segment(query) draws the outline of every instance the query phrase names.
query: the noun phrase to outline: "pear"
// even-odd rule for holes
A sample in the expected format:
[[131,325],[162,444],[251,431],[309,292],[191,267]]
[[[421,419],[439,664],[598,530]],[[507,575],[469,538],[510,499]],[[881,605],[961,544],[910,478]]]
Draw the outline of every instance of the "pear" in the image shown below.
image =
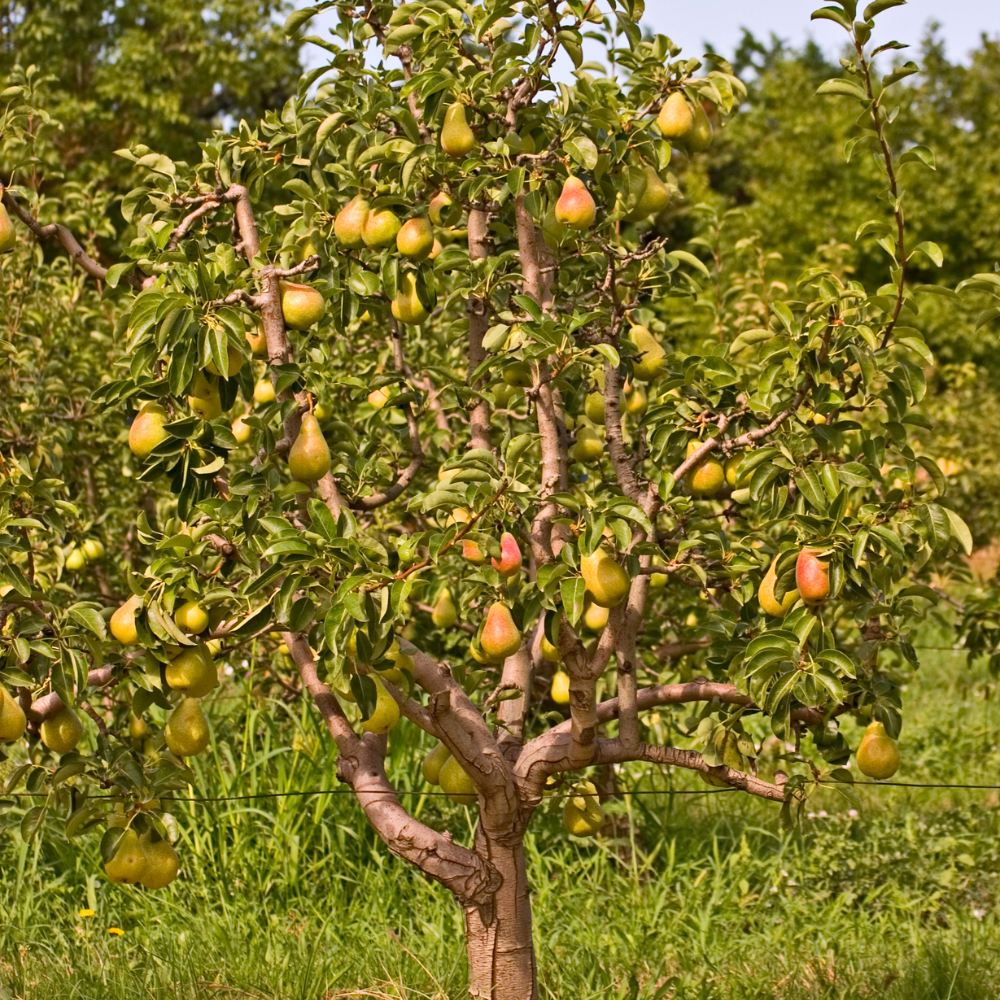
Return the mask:
[[646,187],[636,206],[626,217],[628,221],[641,221],[649,217],[659,215],[668,206],[671,199],[671,191],[651,165],[647,164],[643,166],[646,179]]
[[441,148],[449,155],[456,158],[466,157],[476,145],[475,135],[467,121],[465,107],[461,102],[455,102],[447,108],[440,137]]
[[594,424],[599,425],[603,425],[605,421],[605,402],[603,392],[599,391],[590,391],[585,398],[584,410],[586,417]]
[[900,764],[900,756],[896,742],[889,736],[881,722],[873,721],[867,726],[863,737],[856,753],[856,758],[859,768],[866,776],[880,780],[886,780],[895,774]]
[[463,539],[463,555],[465,559],[474,565],[483,565],[486,561],[486,555],[478,543],[469,539]]
[[310,286],[281,280],[279,284],[280,298],[283,317],[286,327],[293,330],[304,331],[318,322],[324,315],[326,304],[322,293]]
[[590,781],[574,787],[575,794],[565,801],[563,813],[563,826],[573,836],[583,837],[594,836],[599,832],[604,822],[604,813],[597,796],[595,787]]
[[[240,370],[244,361],[244,357],[241,351],[233,345],[229,345],[227,351],[227,369],[225,377],[230,378],[236,375]],[[217,376],[221,374],[213,359],[206,367],[209,372]]]
[[502,371],[502,376],[505,383],[509,386],[516,388],[527,388],[533,385],[533,379],[530,366],[527,362],[517,361],[505,366]]
[[390,386],[384,386],[369,393],[367,397],[368,402],[374,409],[382,409],[391,397]]
[[597,432],[592,427],[582,426],[576,435],[576,441],[572,449],[572,456],[574,460],[585,464],[597,461],[604,455],[604,444]]
[[380,678],[375,675],[371,675],[376,687],[376,704],[371,717],[362,721],[361,725],[366,731],[378,734],[385,734],[397,724],[400,715],[398,704],[385,687]]
[[[746,763],[738,747],[738,737],[731,730],[724,730],[716,736],[715,743],[717,751],[721,754],[723,765],[733,770],[742,772],[746,770]],[[703,772],[698,772],[701,779],[707,783],[716,787],[730,787],[728,782],[717,776]]]
[[268,378],[261,378],[255,384],[253,394],[253,400],[259,404],[267,404],[275,401],[276,396],[273,384]]
[[429,314],[417,293],[416,272],[408,271],[401,276],[396,296],[391,303],[391,313],[396,320],[405,324],[419,324],[425,321]]
[[329,472],[332,465],[330,451],[314,414],[308,413],[303,416],[299,433],[288,454],[288,466],[294,478],[300,481],[317,481]]
[[349,249],[362,249],[365,245],[362,234],[365,221],[369,213],[370,207],[368,202],[359,194],[350,200],[347,204],[336,216],[334,224],[334,234],[339,243]]
[[178,627],[189,634],[199,634],[207,628],[209,621],[208,615],[197,601],[187,601],[174,612],[174,620]]
[[[725,481],[725,474],[723,464],[709,454],[699,463],[690,469],[684,477],[690,491],[695,497],[714,497],[721,489]],[[692,439],[687,446],[687,457],[691,456],[700,446],[701,442]]]
[[444,192],[438,192],[431,200],[428,206],[428,213],[431,221],[434,225],[447,227],[455,224],[461,216],[461,206],[455,204],[449,195]]
[[0,743],[12,743],[22,738],[26,728],[26,716],[20,705],[10,694],[4,686],[0,685]]
[[173,711],[167,720],[164,732],[168,748],[177,756],[186,757],[198,755],[206,749],[209,743],[209,733],[207,721],[195,697],[185,697]]
[[591,600],[585,606],[583,619],[586,627],[593,632],[600,632],[607,626],[609,617],[609,609]]
[[586,230],[593,225],[596,215],[596,206],[593,198],[581,180],[571,174],[565,182],[560,196],[555,206],[555,217],[558,222],[576,231]]
[[470,643],[470,654],[477,663],[485,665],[494,663],[491,659],[483,650],[477,638],[474,636]]
[[266,336],[264,331],[262,322],[258,318],[254,331],[246,331],[245,336],[254,357],[266,357],[268,352]]
[[81,548],[89,563],[103,558],[105,552],[103,544],[98,539],[86,539]]
[[130,710],[129,714],[128,731],[130,738],[137,740],[144,739],[148,734],[148,727],[145,721],[142,717],[136,715]]
[[169,420],[167,412],[159,403],[152,401],[144,402],[130,427],[128,440],[131,451],[138,457],[144,459],[159,445],[170,437],[163,427]]
[[422,775],[425,781],[432,785],[438,785],[441,770],[446,761],[451,757],[451,753],[443,743],[439,743],[425,756],[422,766]]
[[540,651],[544,660],[551,663],[558,663],[560,660],[560,654],[557,646],[551,643],[543,630],[540,641]]
[[795,580],[798,591],[804,603],[810,606],[816,606],[825,602],[830,594],[829,563],[818,558],[818,550],[803,547],[797,558],[795,569]]
[[218,686],[218,675],[214,661],[205,645],[200,643],[184,650],[171,660],[167,665],[164,672],[167,683],[172,689],[179,690],[190,698],[200,698]]
[[570,681],[569,675],[564,671],[560,670],[555,672],[552,678],[550,693],[553,701],[559,704],[568,704],[570,700],[570,693],[569,689]]
[[776,573],[777,557],[771,564],[759,587],[758,594],[758,600],[762,609],[768,614],[775,617],[783,618],[799,598],[799,592],[793,589],[787,592],[780,603],[775,599],[774,588],[777,577]]
[[0,253],[7,253],[13,251],[16,245],[16,234],[11,220],[5,206],[0,203]]
[[[666,573],[654,572],[650,574],[650,590],[663,590],[667,585],[668,581],[668,577]],[[658,557],[653,557],[653,566],[663,566],[663,561]]]
[[521,648],[522,637],[513,620],[510,609],[503,602],[494,602],[489,608],[480,638],[480,642],[484,652],[495,661],[503,660],[517,652]]
[[220,394],[216,391],[212,394],[207,396],[193,395],[188,396],[188,402],[194,412],[204,420],[211,421],[222,415],[223,411]]
[[112,614],[109,625],[112,636],[125,646],[139,645],[139,639],[135,624],[135,614],[143,606],[143,597],[134,594]]
[[648,402],[648,398],[646,393],[641,387],[637,385],[626,395],[626,404],[625,409],[626,413],[633,415],[640,416],[645,412]]
[[678,140],[685,139],[695,126],[694,110],[680,91],[676,91],[665,101],[658,115],[656,123],[663,137],[669,140]]
[[689,149],[695,152],[702,152],[710,146],[713,134],[712,126],[701,102],[696,101],[693,114],[694,120],[693,126],[686,139]]
[[631,581],[624,569],[609,555],[601,547],[595,552],[581,558],[581,572],[593,602],[605,608],[616,607],[628,595]]
[[253,428],[245,420],[242,414],[232,422],[231,427],[232,433],[238,444],[244,444],[248,442],[252,436]]
[[409,258],[418,260],[426,258],[433,247],[434,237],[430,222],[425,218],[412,218],[403,224],[396,237],[396,245],[399,252]]
[[140,839],[139,843],[144,859],[144,865],[138,881],[147,889],[154,890],[164,888],[176,878],[179,871],[179,859],[176,851],[167,840],[152,841],[151,833],[147,832]]
[[433,624],[439,628],[449,628],[454,625],[458,617],[457,610],[449,590],[445,588],[440,592],[431,614]]
[[42,743],[49,749],[58,754],[65,754],[75,749],[83,735],[83,726],[79,718],[71,707],[60,701],[56,710],[40,723],[39,731]]
[[501,575],[509,579],[519,574],[522,568],[522,554],[516,539],[511,533],[504,531],[501,537],[501,559],[492,558],[491,562],[494,569]]
[[640,356],[633,362],[633,372],[636,379],[642,381],[651,381],[658,377],[663,371],[666,352],[656,339],[645,326],[632,326],[628,337],[638,350]]
[[432,261],[438,257],[442,251],[443,247],[439,239],[436,236],[433,240],[431,249],[427,255],[427,259]]
[[129,828],[122,833],[119,839],[114,854],[105,865],[106,876],[114,882],[122,884],[132,884],[140,881],[145,868],[146,858],[137,834],[133,829]]
[[381,249],[392,245],[401,229],[401,223],[398,217],[391,209],[383,208],[382,209],[369,211],[362,227],[362,237],[365,244],[371,250]]
[[440,768],[438,775],[438,784],[453,802],[460,804],[474,804],[478,801],[475,786],[471,779],[454,756],[449,756]]
[[81,548],[73,548],[66,557],[65,564],[66,568],[71,571],[78,571],[84,568],[87,562],[85,554]]
[[724,467],[726,483],[733,489],[737,488],[739,476],[739,469],[742,459],[742,454],[734,454],[727,459]]

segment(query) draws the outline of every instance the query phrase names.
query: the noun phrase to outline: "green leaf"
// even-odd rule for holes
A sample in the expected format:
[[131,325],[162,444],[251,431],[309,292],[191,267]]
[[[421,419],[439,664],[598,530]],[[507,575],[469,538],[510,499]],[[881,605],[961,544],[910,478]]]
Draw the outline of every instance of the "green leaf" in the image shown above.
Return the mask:
[[908,1],[906,0],[875,0],[867,5],[863,13],[864,20],[870,20],[887,9],[903,5]]
[[870,99],[864,90],[857,84],[851,81],[844,79],[832,79],[826,81],[817,89],[816,94],[821,95],[829,94],[847,96],[866,102]]
[[579,577],[562,580],[560,590],[564,611],[570,623],[575,626],[582,616],[584,604],[586,585],[583,579]]
[[851,21],[841,10],[833,7],[825,7],[812,12],[810,19],[813,20],[826,19],[835,22],[850,32],[852,26]]
[[102,641],[106,639],[106,629],[104,619],[93,607],[79,603],[72,606],[68,609],[69,617],[87,629]]
[[955,538],[960,544],[967,555],[971,555],[973,548],[973,540],[972,535],[968,527],[964,521],[957,513],[946,507],[942,507],[947,517],[950,524],[951,536]]

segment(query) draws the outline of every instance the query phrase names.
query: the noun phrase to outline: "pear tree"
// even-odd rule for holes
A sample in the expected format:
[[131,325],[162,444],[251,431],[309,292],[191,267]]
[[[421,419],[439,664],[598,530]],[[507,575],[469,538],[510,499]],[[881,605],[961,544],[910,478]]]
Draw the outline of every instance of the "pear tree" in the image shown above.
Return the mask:
[[[109,880],[162,889],[178,871],[169,796],[195,779],[186,762],[207,748],[220,666],[247,662],[255,692],[279,685],[309,700],[339,752],[337,772],[388,849],[448,889],[464,912],[471,996],[528,1000],[538,992],[524,834],[551,798],[571,837],[598,837],[605,819],[594,776],[673,768],[772,802],[786,821],[811,795],[832,783],[848,793],[859,774],[886,779],[905,763],[901,685],[917,661],[909,632],[940,595],[929,583],[935,567],[971,542],[933,458],[912,444],[929,361],[907,263],[938,248],[907,240],[905,178],[933,166],[932,152],[892,133],[894,87],[917,69],[907,62],[876,75],[875,21],[902,0],[839,0],[812,15],[843,28],[854,54],[814,100],[852,102],[859,119],[849,153],[873,155],[884,175],[884,197],[857,226],[885,252],[885,283],[869,289],[817,260],[789,290],[750,280],[733,296],[712,264],[711,209],[699,205],[691,167],[720,143],[747,92],[719,54],[686,59],[670,39],[641,32],[642,0],[329,1],[293,13],[286,25],[290,45],[318,14],[333,26],[314,42],[327,54],[278,114],[216,134],[187,162],[140,143],[118,151],[136,178],[120,205],[117,261],[102,259],[93,237],[50,215],[43,188],[16,174],[3,195],[4,276],[42,260],[55,292],[94,282],[114,330],[113,367],[96,395],[103,421],[129,422],[94,461],[132,464],[128,549],[102,579],[69,566],[65,546],[67,503],[28,440],[3,441],[0,735],[14,764],[5,789],[52,790],[22,821],[21,834],[37,832],[46,811],[65,809],[69,836],[92,836]],[[386,765],[387,745],[407,726],[423,734],[422,780],[451,799],[438,824],[413,817]],[[29,165],[31,107],[7,122]],[[8,293],[6,343],[17,345],[16,286]],[[3,407],[24,402],[27,389],[11,374]],[[840,723],[851,717],[867,729],[855,746]],[[471,840],[458,833],[465,808],[477,816]],[[763,742],[777,737],[779,762],[763,760]]]

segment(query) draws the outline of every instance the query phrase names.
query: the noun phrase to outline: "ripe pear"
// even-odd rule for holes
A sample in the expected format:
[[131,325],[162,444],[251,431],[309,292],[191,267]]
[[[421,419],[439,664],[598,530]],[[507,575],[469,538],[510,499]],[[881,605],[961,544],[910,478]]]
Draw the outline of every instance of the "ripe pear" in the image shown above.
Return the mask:
[[[725,474],[723,465],[710,453],[699,463],[688,471],[685,476],[685,481],[691,493],[696,497],[714,497],[722,488],[725,481]],[[691,456],[702,444],[696,440],[691,440],[687,446],[687,457]]]
[[58,754],[65,754],[75,749],[83,735],[83,726],[79,718],[71,708],[60,701],[57,709],[40,724],[39,730],[42,743],[49,749]]
[[370,718],[362,721],[361,725],[366,731],[378,734],[385,734],[397,724],[400,715],[398,704],[385,687],[380,678],[375,675],[371,675],[376,687],[376,705]]
[[394,318],[400,322],[407,324],[419,324],[426,320],[429,313],[417,294],[416,272],[408,271],[401,276],[396,296],[391,303],[391,311]]
[[630,339],[641,355],[633,362],[633,369],[634,377],[638,380],[647,382],[656,379],[664,369],[666,352],[656,339],[645,326],[632,326],[629,335]]
[[570,700],[570,690],[569,692],[570,680],[569,675],[564,671],[560,670],[555,672],[552,678],[550,693],[553,701],[559,704],[568,704]]
[[167,683],[172,689],[179,690],[190,698],[200,698],[218,685],[218,675],[214,661],[205,645],[200,642],[198,645],[185,649],[170,661],[164,671]]
[[427,259],[432,261],[438,257],[442,251],[443,247],[439,239],[436,236],[433,240],[431,249],[427,255]]
[[102,558],[105,553],[103,544],[98,539],[86,539],[82,546],[83,553],[89,562],[95,561]]
[[255,384],[253,395],[253,401],[261,405],[276,401],[276,396],[273,384],[268,378],[261,378]]
[[604,396],[602,391],[592,391],[587,394],[585,400],[584,411],[587,418],[594,424],[599,425],[603,425],[605,421],[605,403]]
[[451,753],[443,743],[439,743],[425,756],[422,766],[422,774],[425,781],[432,785],[438,785],[441,770],[446,761],[451,757]]
[[78,571],[84,568],[87,562],[85,554],[82,549],[77,547],[72,549],[66,557],[65,564],[66,568],[71,571]]
[[513,620],[510,609],[503,602],[493,602],[488,611],[480,638],[482,649],[490,658],[496,661],[503,660],[517,652],[521,648],[522,637]]
[[151,890],[163,889],[176,878],[179,871],[179,859],[176,851],[167,840],[152,841],[151,833],[147,832],[139,840],[144,859],[144,865],[139,880],[144,887]]
[[449,628],[454,625],[458,617],[457,610],[449,590],[445,588],[440,592],[431,614],[433,624],[440,628]]
[[572,457],[575,461],[587,464],[597,461],[604,455],[604,445],[602,439],[592,427],[584,426],[577,431],[575,443],[572,448]]
[[16,245],[16,234],[11,220],[5,206],[0,203],[0,253],[7,253],[13,251]]
[[362,229],[362,237],[365,244],[370,250],[378,250],[392,245],[401,229],[401,222],[396,214],[389,208],[370,211],[366,217]]
[[865,733],[855,754],[859,769],[867,776],[879,780],[886,780],[895,774],[900,764],[900,756],[896,742],[889,736],[881,722],[873,720],[866,728]]
[[695,121],[694,110],[680,91],[675,91],[668,98],[662,106],[657,118],[657,125],[663,137],[669,140],[681,140],[688,136],[694,127]]
[[164,732],[168,748],[177,756],[188,757],[200,754],[209,746],[209,731],[207,721],[195,697],[185,697],[173,711],[167,720]]
[[266,335],[264,331],[262,322],[258,319],[255,327],[253,331],[246,331],[245,336],[254,357],[264,357],[268,354]]
[[474,636],[470,643],[470,654],[475,662],[485,665],[494,663],[491,659],[483,650],[477,638]]
[[128,646],[140,644],[135,624],[135,614],[143,606],[143,600],[141,596],[133,595],[112,614],[109,625],[112,635],[122,644]]
[[546,662],[557,663],[560,661],[560,654],[557,646],[551,643],[543,630],[540,641],[540,650],[543,658]]
[[447,227],[454,225],[461,216],[461,206],[454,203],[450,196],[444,192],[438,192],[431,200],[428,206],[428,212],[431,222],[435,225]]
[[188,396],[188,402],[194,412],[204,420],[211,421],[222,415],[223,411],[220,395],[217,391],[208,396],[192,395]]
[[596,632],[600,632],[607,626],[609,617],[609,609],[591,600],[586,604],[583,618],[585,626],[590,630]]
[[816,606],[825,602],[830,595],[829,563],[820,559],[817,550],[809,548],[803,548],[797,557],[795,569],[795,580],[798,591],[804,603],[810,606]]
[[288,463],[289,469],[294,478],[300,481],[317,481],[329,472],[332,464],[330,451],[314,414],[308,413],[303,416],[299,433],[288,454]]
[[645,412],[648,402],[648,398],[646,393],[641,386],[636,385],[626,396],[626,402],[625,411],[629,414],[640,416]]
[[145,869],[146,857],[135,830],[129,828],[122,833],[112,858],[105,864],[105,871],[108,878],[117,883],[124,884],[131,884],[139,882]]
[[775,599],[774,588],[777,578],[776,574],[777,558],[771,564],[759,587],[758,594],[758,600],[762,609],[768,614],[782,619],[799,598],[799,592],[793,589],[787,592],[780,603]]
[[492,558],[491,562],[494,569],[501,575],[509,579],[519,574],[522,568],[522,554],[516,539],[511,533],[504,531],[501,537],[501,559]]
[[[225,377],[230,378],[236,375],[240,370],[244,361],[244,357],[240,350],[233,345],[229,345],[227,351],[227,369]],[[217,376],[221,374],[213,359],[205,368],[211,373]]]
[[253,428],[245,421],[244,416],[241,414],[232,422],[231,427],[232,433],[238,444],[244,444],[248,442],[252,436]]
[[658,215],[668,206],[671,199],[671,191],[651,165],[647,164],[643,167],[646,178],[646,187],[636,206],[626,217],[630,221],[641,221],[649,217]]
[[690,150],[696,152],[701,152],[707,149],[711,144],[713,133],[712,125],[700,100],[695,103],[693,112],[694,119],[693,126],[686,138],[686,142]]
[[601,548],[594,552],[581,558],[581,572],[593,602],[605,608],[616,607],[628,595],[631,582],[628,575],[622,567],[606,552]]
[[0,685],[0,742],[5,744],[17,741],[23,736],[26,728],[26,716],[20,705],[10,694],[4,686]]
[[467,121],[465,107],[461,102],[455,102],[447,108],[440,137],[441,148],[449,155],[456,158],[466,157],[476,145],[475,135]]
[[486,561],[486,555],[478,543],[469,539],[463,539],[463,555],[465,559],[474,565],[483,565]]
[[604,822],[604,813],[597,796],[595,786],[589,782],[574,787],[575,794],[565,801],[563,813],[563,826],[573,836],[583,837],[594,836],[599,832]]
[[174,620],[178,627],[189,634],[199,634],[207,628],[209,621],[208,614],[197,601],[186,601],[174,613]]
[[304,331],[318,322],[324,315],[326,304],[322,293],[310,286],[282,280],[279,284],[281,307],[286,327],[293,330]]
[[384,386],[370,392],[367,397],[368,402],[374,409],[382,409],[391,397],[390,386]]
[[724,466],[725,472],[725,478],[727,485],[734,489],[737,487],[739,478],[738,474],[743,455],[739,454],[734,454],[727,459]]
[[582,231],[592,227],[596,216],[596,205],[593,198],[581,180],[571,174],[565,182],[560,196],[555,205],[555,217],[558,222],[576,231]]
[[169,437],[163,426],[169,421],[168,413],[159,403],[152,401],[143,403],[129,430],[129,446],[135,456],[144,459],[160,444]]
[[440,768],[438,775],[438,783],[442,789],[453,802],[470,805],[477,803],[477,796],[474,783],[462,767],[457,758],[450,755]]
[[350,200],[344,208],[336,216],[334,224],[334,234],[339,243],[349,249],[362,249],[365,245],[362,234],[365,221],[369,213],[370,207],[368,202],[359,194]]
[[426,218],[419,217],[410,219],[402,226],[396,237],[396,245],[399,252],[410,259],[420,260],[426,258],[432,249],[434,241],[434,236],[430,223]]

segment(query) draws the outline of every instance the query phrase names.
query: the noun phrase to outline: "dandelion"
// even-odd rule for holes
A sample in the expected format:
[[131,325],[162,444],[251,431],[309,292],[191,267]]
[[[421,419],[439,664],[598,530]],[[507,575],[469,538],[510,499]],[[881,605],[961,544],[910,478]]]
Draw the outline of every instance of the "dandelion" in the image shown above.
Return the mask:
[[89,918],[95,916],[95,912],[93,909],[86,908],[79,910],[79,918]]
[[123,936],[125,932],[121,929],[117,927],[108,927],[108,933],[119,936]]

